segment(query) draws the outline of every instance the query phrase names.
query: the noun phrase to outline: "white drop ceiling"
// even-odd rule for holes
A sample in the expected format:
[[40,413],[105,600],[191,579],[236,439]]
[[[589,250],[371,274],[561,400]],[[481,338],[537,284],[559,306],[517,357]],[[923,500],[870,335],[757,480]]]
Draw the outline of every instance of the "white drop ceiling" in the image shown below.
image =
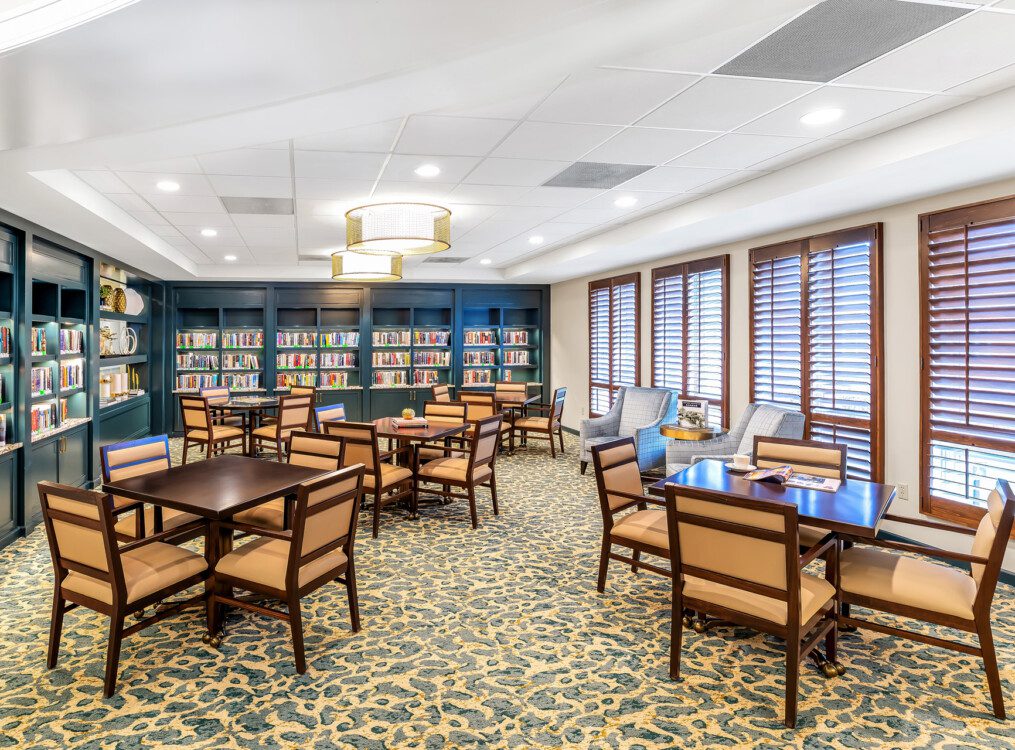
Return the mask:
[[[242,266],[246,275],[271,278],[280,266],[325,279],[328,255],[343,246],[345,210],[371,201],[416,200],[444,204],[452,210],[452,255],[467,261],[440,271],[464,279],[514,278],[516,269],[567,245],[774,174],[819,155],[865,141],[1015,85],[1015,2],[966,3],[967,14],[826,84],[719,75],[712,72],[814,5],[786,0],[750,5],[732,1],[686,4],[687,22],[709,20],[709,25],[681,34],[677,41],[656,35],[651,41],[573,55],[581,63],[568,70],[532,60],[531,71],[498,69],[514,85],[475,87],[455,101],[428,111],[404,88],[404,110],[384,80],[362,84],[379,92],[377,104],[356,113],[361,124],[331,130],[333,118],[307,119],[306,111],[275,117],[279,91],[266,92],[261,121],[248,102],[241,113],[247,126],[202,136],[202,120],[181,124],[165,114],[165,134],[155,160],[123,159],[130,137],[128,117],[117,131],[76,150],[73,140],[58,149],[25,146],[19,159],[0,160],[0,175],[12,167],[36,174],[66,202],[75,201],[124,236],[125,261],[141,236],[158,238],[147,246],[163,260],[179,265],[178,276],[225,278]],[[647,165],[653,168],[612,190],[545,187],[540,185],[578,160]],[[102,23],[106,40],[150,20],[143,3],[46,42],[57,52],[64,37],[69,50],[86,49],[89,29]],[[292,199],[292,216],[228,214],[221,197]],[[596,20],[604,5],[623,12],[616,3],[526,3],[518,12],[559,5],[565,21]],[[843,110],[842,118],[820,127],[801,124],[802,115],[827,107]],[[510,49],[519,37],[476,28],[477,41]],[[408,275],[434,279],[423,259],[407,259]],[[648,2],[626,4],[629,15],[642,6],[647,20],[661,5]],[[413,171],[424,163],[441,168],[436,177],[422,178]],[[0,76],[19,69],[11,58],[0,60]],[[170,194],[156,186],[167,179],[181,186]],[[214,66],[199,73],[221,86]],[[637,200],[629,209],[613,204],[620,197]],[[42,222],[70,234],[56,219]],[[218,230],[214,238],[200,235],[205,228]],[[127,231],[132,222],[151,232]],[[79,185],[57,172],[75,175]]]

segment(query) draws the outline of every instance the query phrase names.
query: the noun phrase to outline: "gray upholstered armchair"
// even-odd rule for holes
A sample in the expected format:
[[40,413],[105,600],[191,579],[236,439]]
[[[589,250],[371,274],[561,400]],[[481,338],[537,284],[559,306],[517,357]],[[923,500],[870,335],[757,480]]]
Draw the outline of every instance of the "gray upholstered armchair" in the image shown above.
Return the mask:
[[639,469],[643,471],[662,465],[665,460],[665,441],[659,432],[659,425],[676,420],[677,398],[673,392],[659,388],[621,387],[618,392],[616,400],[607,414],[597,418],[582,420],[580,425],[581,473],[585,473],[588,463],[591,459],[591,446],[623,437],[634,437],[637,452]]
[[735,428],[725,435],[704,441],[670,441],[666,447],[666,465],[667,475],[671,475],[702,459],[709,458],[720,458],[728,461],[733,454],[752,454],[755,436],[801,439],[804,436],[804,414],[768,404],[749,404]]

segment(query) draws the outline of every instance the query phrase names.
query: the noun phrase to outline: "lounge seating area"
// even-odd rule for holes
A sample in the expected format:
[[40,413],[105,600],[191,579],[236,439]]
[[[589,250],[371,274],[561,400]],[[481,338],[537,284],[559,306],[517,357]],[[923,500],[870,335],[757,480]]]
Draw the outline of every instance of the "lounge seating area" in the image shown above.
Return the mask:
[[503,3],[7,0],[0,12],[0,228],[0,748],[606,749],[1015,749],[1015,348],[1015,0],[711,0],[549,0]]

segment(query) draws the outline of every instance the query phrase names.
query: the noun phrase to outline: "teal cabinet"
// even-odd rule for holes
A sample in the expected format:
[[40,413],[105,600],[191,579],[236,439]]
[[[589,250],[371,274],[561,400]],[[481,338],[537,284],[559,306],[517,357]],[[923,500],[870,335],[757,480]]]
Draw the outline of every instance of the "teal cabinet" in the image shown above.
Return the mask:
[[16,452],[11,452],[0,458],[0,546],[17,534],[18,525],[16,516],[17,508],[17,469]]
[[23,524],[27,534],[42,520],[41,507],[37,486],[39,481],[48,481],[80,487],[86,485],[88,478],[90,444],[87,424],[31,445],[29,452],[29,462],[26,477]]

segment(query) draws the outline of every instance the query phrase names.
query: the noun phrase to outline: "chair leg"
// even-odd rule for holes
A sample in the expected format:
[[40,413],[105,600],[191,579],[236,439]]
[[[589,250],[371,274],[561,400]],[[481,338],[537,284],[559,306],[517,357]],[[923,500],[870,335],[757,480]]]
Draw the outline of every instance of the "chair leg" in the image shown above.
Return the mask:
[[277,461],[281,463],[282,461],[283,463],[282,445],[280,436],[280,432],[276,439],[276,447]]
[[110,697],[114,694],[118,668],[118,664],[122,640],[123,614],[117,613],[110,617],[109,634],[103,693],[104,697]]
[[[565,448],[564,437],[562,427],[558,427],[558,434],[560,445],[560,452],[563,456],[565,452]],[[552,434],[551,439],[552,441]]]
[[381,496],[381,491],[375,491],[374,496],[372,527],[372,536],[376,539],[379,533],[379,526],[381,502],[380,500]]
[[61,638],[64,613],[64,601],[60,595],[59,581],[58,581],[54,592],[53,605],[47,659],[47,669],[51,669],[55,667],[57,663]]
[[554,437],[552,431],[548,432],[548,436],[551,452],[551,458],[555,458],[556,456],[555,444]]
[[602,544],[598,575],[597,589],[600,593],[604,593],[609,561],[609,556],[611,544],[608,535],[604,534]]
[[184,465],[187,463],[187,454],[189,449],[189,445],[188,440],[185,435],[184,442],[182,452],[182,457],[181,464]]
[[206,458],[209,459],[213,456],[213,441],[209,440],[206,444]]
[[[641,554],[640,550],[633,550],[632,559],[636,561],[640,561],[640,554]],[[631,568],[632,574],[637,575],[638,571],[638,566],[633,564],[632,563]]]
[[353,561],[350,558],[346,573],[346,582],[350,613],[351,623],[353,632],[359,632],[361,628],[358,601],[358,595]]
[[496,480],[495,475],[491,475],[490,482],[490,488],[493,508],[493,512],[495,516],[499,515],[498,498],[497,499]]
[[682,646],[683,614],[682,608],[672,607],[670,650],[670,663],[669,672],[671,680],[679,680],[680,676],[680,662]]
[[300,602],[298,597],[293,597],[288,601],[289,615],[296,667],[297,673],[302,674],[306,672],[306,665],[303,636],[303,628],[300,607]]
[[580,462],[580,473],[585,476],[587,470],[588,462],[584,460]]
[[978,623],[977,627],[983,663],[987,678],[994,715],[999,719],[1006,719],[1002,688],[999,673],[992,633],[989,622]]
[[787,656],[786,669],[785,724],[788,728],[795,728],[797,716],[798,685],[799,679],[800,653],[801,644],[798,632],[791,631],[786,642],[786,652]]
[[472,528],[474,529],[478,528],[478,517],[475,494],[475,489],[474,485],[470,485],[468,489],[468,495]]

